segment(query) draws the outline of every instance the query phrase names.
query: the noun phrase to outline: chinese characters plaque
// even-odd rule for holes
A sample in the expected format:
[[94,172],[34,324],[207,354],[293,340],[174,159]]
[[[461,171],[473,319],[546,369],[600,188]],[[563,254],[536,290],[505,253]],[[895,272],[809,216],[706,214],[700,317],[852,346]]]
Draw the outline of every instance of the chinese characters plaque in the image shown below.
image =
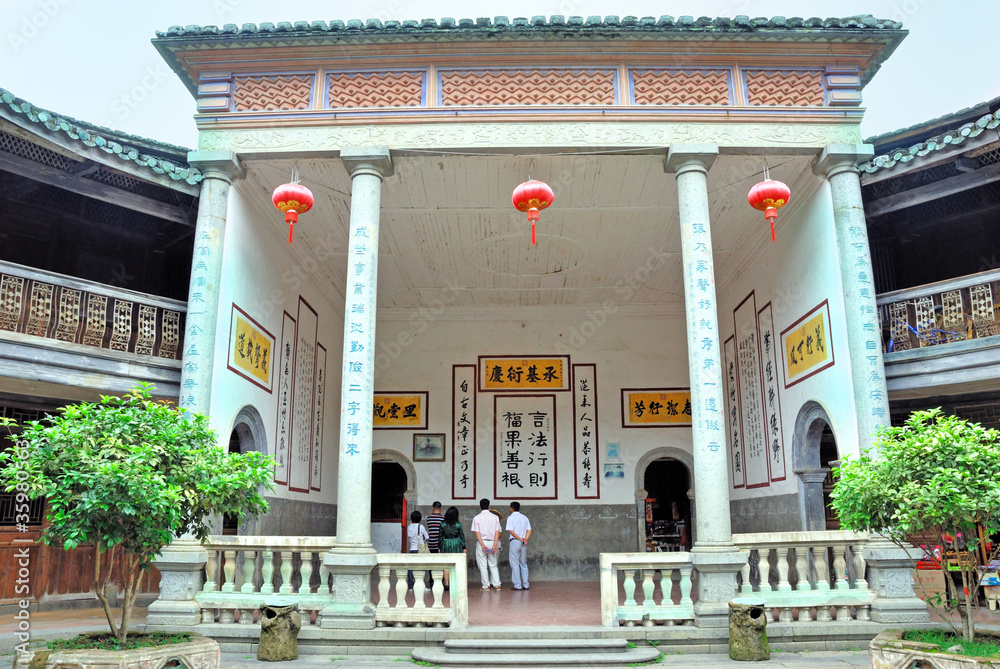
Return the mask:
[[296,336],[296,320],[285,311],[283,317],[281,344],[279,355],[277,412],[274,450],[276,463],[274,479],[276,483],[287,484],[288,476],[288,458],[289,454],[292,411],[292,393],[294,344]]
[[752,291],[734,311],[737,370],[737,383],[743,441],[746,488],[768,486],[770,481],[767,433],[765,428],[761,376],[761,362],[754,293]]
[[428,396],[428,392],[398,392],[394,393],[375,393],[373,397],[373,429],[427,429],[427,416],[426,411]]
[[830,320],[828,302],[824,301],[781,333],[781,348],[784,357],[785,389],[834,365],[834,360],[830,337]]
[[574,465],[575,481],[575,495],[576,499],[600,498],[600,490],[598,425],[596,399],[596,364],[573,364],[572,368],[573,374],[573,397],[575,433],[574,440],[575,461]]
[[770,471],[771,481],[780,481],[786,479],[783,433],[781,418],[778,378],[777,344],[774,331],[771,303],[769,301],[758,313],[758,321],[763,367],[762,379],[763,383],[766,438],[769,457],[771,461]]
[[476,467],[476,365],[453,365],[453,474],[452,495],[453,499],[476,499],[476,483],[475,479]]
[[313,427],[312,468],[310,484],[310,490],[321,491],[321,466],[322,460],[324,409],[326,374],[326,362],[327,352],[324,346],[317,343],[316,348],[316,361],[315,384],[313,416]]
[[232,309],[228,369],[268,392],[272,392],[272,362],[275,338],[234,303]]
[[680,389],[622,389],[622,426],[626,428],[651,427],[690,427],[692,423],[691,389],[682,388]]
[[288,484],[289,490],[309,493],[309,481],[311,473],[311,455],[313,431],[313,416],[315,384],[316,340],[318,330],[318,315],[306,301],[299,297],[298,321],[294,359],[293,400],[292,404],[291,445],[289,461]]
[[556,420],[554,395],[537,395],[507,396],[499,395],[494,397],[495,451],[495,499],[557,499],[556,467]]
[[480,391],[562,391],[569,390],[569,356],[546,357],[538,356],[521,357],[505,356],[480,356],[479,361]]
[[724,345],[724,355],[723,362],[725,371],[724,375],[725,385],[729,444],[733,476],[733,485],[736,489],[745,486],[744,458],[736,376],[736,367],[735,336],[727,339]]

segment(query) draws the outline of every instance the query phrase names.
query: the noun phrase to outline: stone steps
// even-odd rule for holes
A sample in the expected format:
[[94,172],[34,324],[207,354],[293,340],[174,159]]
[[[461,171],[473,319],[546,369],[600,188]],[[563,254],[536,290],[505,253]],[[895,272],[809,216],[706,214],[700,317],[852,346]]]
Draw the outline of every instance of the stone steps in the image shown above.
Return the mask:
[[618,667],[655,660],[661,654],[658,650],[649,646],[629,648],[626,639],[564,639],[515,638],[495,639],[467,639],[447,639],[442,646],[413,649],[412,656],[414,660],[428,662],[444,667],[460,667],[468,669],[503,666],[536,667]]

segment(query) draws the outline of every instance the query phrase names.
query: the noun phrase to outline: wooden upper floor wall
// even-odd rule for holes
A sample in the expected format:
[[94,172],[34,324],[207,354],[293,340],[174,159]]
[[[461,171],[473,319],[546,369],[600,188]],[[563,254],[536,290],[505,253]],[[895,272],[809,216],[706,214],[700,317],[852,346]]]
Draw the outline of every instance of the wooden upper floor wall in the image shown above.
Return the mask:
[[687,24],[641,19],[629,28],[626,19],[564,21],[559,17],[517,25],[495,21],[423,23],[368,22],[260,25],[172,28],[153,42],[196,97],[199,127],[361,124],[525,118],[571,120],[666,118],[745,120],[860,121],[861,89],[905,34],[898,24],[857,19],[771,20],[767,25],[725,26],[717,19]]

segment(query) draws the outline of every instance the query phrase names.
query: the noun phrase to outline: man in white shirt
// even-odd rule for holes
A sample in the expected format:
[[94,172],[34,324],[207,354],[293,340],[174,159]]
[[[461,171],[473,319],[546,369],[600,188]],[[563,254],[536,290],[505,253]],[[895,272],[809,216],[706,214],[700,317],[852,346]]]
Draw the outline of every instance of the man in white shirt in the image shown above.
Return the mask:
[[513,586],[514,590],[529,590],[528,570],[526,559],[526,546],[532,530],[529,519],[524,515],[520,513],[520,503],[515,501],[510,503],[510,514],[507,519],[505,528],[510,536],[509,562],[511,569]]
[[499,574],[497,563],[500,543],[501,529],[499,519],[489,510],[490,500],[485,498],[480,500],[481,512],[473,519],[471,528],[477,538],[476,561],[481,575],[482,591],[489,591],[491,586],[496,590],[501,590]]

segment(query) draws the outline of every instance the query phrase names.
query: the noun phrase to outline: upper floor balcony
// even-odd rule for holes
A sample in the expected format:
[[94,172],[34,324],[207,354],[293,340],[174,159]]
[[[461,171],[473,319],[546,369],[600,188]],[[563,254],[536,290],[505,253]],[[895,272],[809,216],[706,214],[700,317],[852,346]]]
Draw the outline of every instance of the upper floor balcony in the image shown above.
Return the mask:
[[7,262],[0,260],[0,377],[5,391],[71,399],[105,393],[124,393],[140,381],[156,384],[156,396],[175,398],[179,395],[183,333],[187,303]]
[[1000,389],[1000,268],[979,273],[878,295],[877,300],[883,331],[883,348],[888,389],[894,399],[914,398],[966,393]]

